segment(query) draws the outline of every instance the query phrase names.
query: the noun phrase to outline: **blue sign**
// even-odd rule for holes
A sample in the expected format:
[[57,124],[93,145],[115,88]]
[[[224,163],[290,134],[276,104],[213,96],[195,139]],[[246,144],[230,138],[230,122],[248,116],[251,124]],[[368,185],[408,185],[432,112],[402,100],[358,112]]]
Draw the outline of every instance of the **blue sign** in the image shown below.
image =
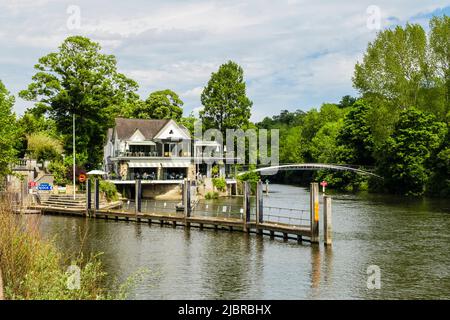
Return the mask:
[[39,183],[38,190],[46,191],[50,191],[52,190],[52,186],[48,183],[41,183],[40,185]]

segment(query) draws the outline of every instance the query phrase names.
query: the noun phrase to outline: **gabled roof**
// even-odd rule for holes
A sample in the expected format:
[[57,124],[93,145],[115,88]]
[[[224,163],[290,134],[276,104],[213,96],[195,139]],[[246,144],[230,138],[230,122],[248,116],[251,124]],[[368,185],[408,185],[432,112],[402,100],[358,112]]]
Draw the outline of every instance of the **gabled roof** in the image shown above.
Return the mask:
[[142,133],[146,140],[150,140],[166,125],[169,120],[165,119],[160,120],[158,119],[137,119],[115,118],[115,129],[117,134],[117,138],[121,140],[126,140],[130,138],[134,134],[137,128]]
[[[116,118],[115,121],[115,130],[117,134],[117,138],[121,140],[129,140],[138,129],[147,140],[151,140],[172,120],[168,119],[138,119]],[[177,124],[178,126],[190,136],[187,129],[183,125]]]

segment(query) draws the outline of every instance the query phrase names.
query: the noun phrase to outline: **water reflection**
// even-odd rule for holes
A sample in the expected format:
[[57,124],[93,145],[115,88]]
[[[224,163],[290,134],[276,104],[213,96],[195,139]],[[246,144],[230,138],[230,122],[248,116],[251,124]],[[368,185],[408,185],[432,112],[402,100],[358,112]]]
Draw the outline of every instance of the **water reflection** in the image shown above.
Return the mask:
[[[224,231],[190,229],[153,225],[56,216],[42,216],[41,229],[44,235],[51,238],[57,235],[57,243],[67,252],[78,252],[81,248],[85,253],[103,251],[102,260],[111,276],[122,280],[142,268],[150,270],[149,275],[134,290],[132,298],[159,299],[260,299],[291,299],[306,298],[341,299],[389,298],[393,299],[416,298],[450,298],[450,229],[449,200],[417,200],[368,194],[354,195],[333,194],[333,244],[331,248],[322,245],[299,244],[295,242]],[[301,209],[307,206],[308,196],[307,190],[297,187],[272,185],[270,194],[264,197],[266,204],[276,207],[296,207]],[[382,286],[380,290],[367,290],[367,267],[374,264],[380,266]]]

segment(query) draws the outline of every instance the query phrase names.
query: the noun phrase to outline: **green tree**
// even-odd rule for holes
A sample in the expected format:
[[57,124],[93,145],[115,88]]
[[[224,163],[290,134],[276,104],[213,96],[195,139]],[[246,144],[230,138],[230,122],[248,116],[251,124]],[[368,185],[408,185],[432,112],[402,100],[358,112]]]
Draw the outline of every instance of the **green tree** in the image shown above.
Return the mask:
[[115,56],[101,53],[101,46],[85,37],[77,36],[71,36],[64,41],[57,51],[40,58],[35,68],[37,73],[32,77],[32,82],[27,89],[20,92],[20,96],[26,100],[35,101],[35,114],[46,114],[55,121],[56,127],[63,137],[66,154],[72,154],[72,114],[76,119],[76,148],[88,156],[87,168],[93,168],[101,161],[103,144],[107,128],[112,125],[114,117],[122,112],[122,108],[127,108],[138,101],[136,82],[117,72]]
[[437,90],[436,94],[443,96],[444,106],[444,114],[447,118],[447,122],[450,118],[450,44],[450,17],[445,15],[441,17],[433,17],[430,21],[430,32],[429,41],[431,52],[431,56],[434,74],[437,85],[442,90]]
[[432,157],[441,144],[445,136],[446,131],[446,127],[444,123],[438,122],[432,114],[425,113],[415,108],[411,107],[401,113],[399,121],[396,125],[393,133],[387,141],[383,150],[383,157],[379,166],[379,173],[385,178],[385,185],[390,192],[408,195],[422,195],[429,180]]
[[10,172],[10,164],[15,161],[17,152],[14,147],[17,134],[16,118],[14,113],[11,111],[15,101],[14,98],[7,90],[0,79],[0,147],[0,178],[4,177],[4,176]]
[[246,85],[244,80],[243,69],[234,62],[230,61],[225,64],[221,65],[218,71],[212,74],[211,78],[201,94],[201,99],[204,109],[200,112],[200,116],[206,128],[215,128],[220,130],[224,135],[227,129],[245,128],[249,123],[251,112],[252,103],[246,95]]
[[380,32],[375,40],[369,44],[362,62],[356,64],[353,80],[354,87],[362,93],[365,98],[376,99],[381,99],[390,104],[395,109],[403,110],[413,105],[418,106],[420,101],[420,89],[429,82],[428,74],[427,51],[427,40],[426,33],[420,25],[412,24],[407,24],[405,28],[398,26],[394,30],[388,29]]
[[32,158],[38,161],[52,160],[56,160],[60,157],[63,152],[62,145],[60,141],[42,132],[38,132],[30,134],[27,138],[28,144],[28,152]]
[[373,165],[374,161],[373,154],[374,150],[374,146],[372,134],[368,116],[370,112],[370,107],[365,101],[360,100],[355,103],[346,116],[341,130],[337,138],[337,143],[340,147],[337,157],[337,161],[341,163],[363,165]]
[[150,94],[148,98],[143,103],[138,103],[133,111],[133,117],[137,118],[146,119],[172,119],[178,122],[181,118],[183,113],[182,105],[183,107],[183,102],[176,93],[171,90],[167,89],[166,90],[156,91]]

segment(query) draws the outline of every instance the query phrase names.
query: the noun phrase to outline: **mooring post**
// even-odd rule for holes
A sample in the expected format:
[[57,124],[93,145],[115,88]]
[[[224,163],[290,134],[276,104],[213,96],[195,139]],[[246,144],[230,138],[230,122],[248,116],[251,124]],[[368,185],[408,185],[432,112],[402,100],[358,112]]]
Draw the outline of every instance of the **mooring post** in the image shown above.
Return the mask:
[[0,268],[0,300],[4,300],[3,282],[2,273],[1,266]]
[[257,232],[262,235],[262,229],[259,229],[258,226],[261,223],[263,223],[263,184],[261,180],[259,180],[257,184],[256,197],[256,218]]
[[318,243],[319,241],[319,187],[318,183],[311,183],[310,188],[310,219],[311,239],[311,243]]
[[250,223],[250,185],[248,181],[244,181],[244,195],[243,210],[244,208],[243,216],[244,220],[243,227],[244,232],[248,232],[249,231],[248,226],[249,221]]
[[191,181],[186,179],[184,180],[183,193],[183,202],[184,212],[185,218],[189,218],[191,215]]
[[88,179],[86,181],[86,216],[89,216],[90,212],[90,211],[92,208],[91,204],[92,200],[91,189],[91,181],[92,180]]
[[327,245],[331,245],[332,243],[332,214],[331,197],[327,196],[324,196],[324,217],[323,215],[324,221],[323,227],[324,235],[324,244]]
[[100,202],[99,193],[100,195],[99,179],[95,179],[95,183],[94,190],[95,188],[94,201],[94,214],[98,209],[99,211],[100,206]]
[[138,179],[136,180],[135,181],[135,214],[137,214],[141,212],[141,196],[142,190],[141,181],[142,180]]

